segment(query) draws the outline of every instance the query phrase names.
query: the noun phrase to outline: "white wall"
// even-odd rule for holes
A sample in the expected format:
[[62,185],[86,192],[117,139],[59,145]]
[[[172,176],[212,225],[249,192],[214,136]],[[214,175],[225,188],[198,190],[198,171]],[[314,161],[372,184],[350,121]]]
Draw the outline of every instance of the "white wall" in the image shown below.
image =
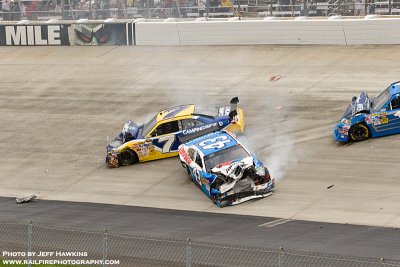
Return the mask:
[[375,44],[400,44],[400,19],[339,19],[335,20],[321,19],[309,19],[305,20],[251,20],[229,21],[194,21],[172,22],[147,22],[145,21],[136,23],[136,45],[238,45],[261,44],[281,44],[294,45],[311,44],[334,45]]
[[348,45],[371,44],[400,44],[400,19],[371,19],[369,20],[350,20],[348,21],[344,20],[342,21]]

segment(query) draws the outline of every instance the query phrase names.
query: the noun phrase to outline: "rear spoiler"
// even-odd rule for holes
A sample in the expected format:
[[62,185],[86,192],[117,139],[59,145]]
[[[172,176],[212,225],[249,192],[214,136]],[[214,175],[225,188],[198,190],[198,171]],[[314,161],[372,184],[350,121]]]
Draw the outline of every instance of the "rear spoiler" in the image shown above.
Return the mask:
[[235,97],[231,99],[230,104],[230,111],[229,116],[230,120],[233,120],[234,117],[237,116],[238,112],[237,114],[237,103],[239,103],[239,98],[237,97]]
[[180,143],[185,143],[189,141],[204,135],[210,133],[218,131],[222,129],[223,125],[221,122],[217,123],[218,122],[213,122],[215,123],[208,124],[193,128],[185,130],[183,130],[183,136],[177,138],[179,138]]

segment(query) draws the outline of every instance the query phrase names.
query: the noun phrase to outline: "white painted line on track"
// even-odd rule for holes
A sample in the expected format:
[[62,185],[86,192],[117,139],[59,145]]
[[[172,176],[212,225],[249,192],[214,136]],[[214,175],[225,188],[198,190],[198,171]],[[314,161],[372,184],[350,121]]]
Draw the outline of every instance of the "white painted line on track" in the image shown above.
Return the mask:
[[260,227],[272,227],[286,223],[292,221],[289,219],[279,219],[266,223],[258,225]]

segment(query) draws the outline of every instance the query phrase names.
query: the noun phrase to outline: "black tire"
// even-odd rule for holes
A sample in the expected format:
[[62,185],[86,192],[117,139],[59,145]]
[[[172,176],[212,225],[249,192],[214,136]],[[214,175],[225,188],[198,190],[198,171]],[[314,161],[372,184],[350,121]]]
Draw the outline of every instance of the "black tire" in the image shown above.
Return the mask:
[[352,126],[349,131],[349,136],[352,141],[356,142],[360,142],[365,140],[369,138],[370,136],[370,131],[368,127],[368,126],[363,123],[359,123]]
[[181,161],[180,162],[183,168],[187,168],[187,166],[185,162]]
[[186,166],[186,170],[188,175],[188,179],[191,181],[193,181],[193,180],[190,170],[188,166]]
[[224,207],[228,206],[229,202],[227,200],[224,200],[220,201],[220,203],[219,207],[221,208],[225,208]]
[[211,197],[211,199],[215,205],[219,206],[221,208],[228,206],[229,203],[228,200],[222,200],[220,199],[220,195],[215,195]]
[[134,152],[130,150],[126,150],[122,152],[118,155],[118,161],[120,166],[127,166],[132,165],[138,162],[138,158],[135,152]]

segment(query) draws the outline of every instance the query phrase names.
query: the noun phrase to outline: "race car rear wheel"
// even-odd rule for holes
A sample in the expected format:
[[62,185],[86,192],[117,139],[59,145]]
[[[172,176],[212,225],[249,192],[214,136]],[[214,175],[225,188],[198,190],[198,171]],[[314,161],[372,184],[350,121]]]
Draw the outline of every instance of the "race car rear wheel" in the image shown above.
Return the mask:
[[135,152],[134,152],[130,150],[126,150],[118,155],[118,159],[120,167],[121,166],[127,166],[132,165],[138,162],[138,158]]
[[349,135],[351,139],[352,140],[356,142],[364,141],[364,140],[368,139],[370,135],[370,132],[369,127],[362,123],[360,123],[352,126],[349,131]]

